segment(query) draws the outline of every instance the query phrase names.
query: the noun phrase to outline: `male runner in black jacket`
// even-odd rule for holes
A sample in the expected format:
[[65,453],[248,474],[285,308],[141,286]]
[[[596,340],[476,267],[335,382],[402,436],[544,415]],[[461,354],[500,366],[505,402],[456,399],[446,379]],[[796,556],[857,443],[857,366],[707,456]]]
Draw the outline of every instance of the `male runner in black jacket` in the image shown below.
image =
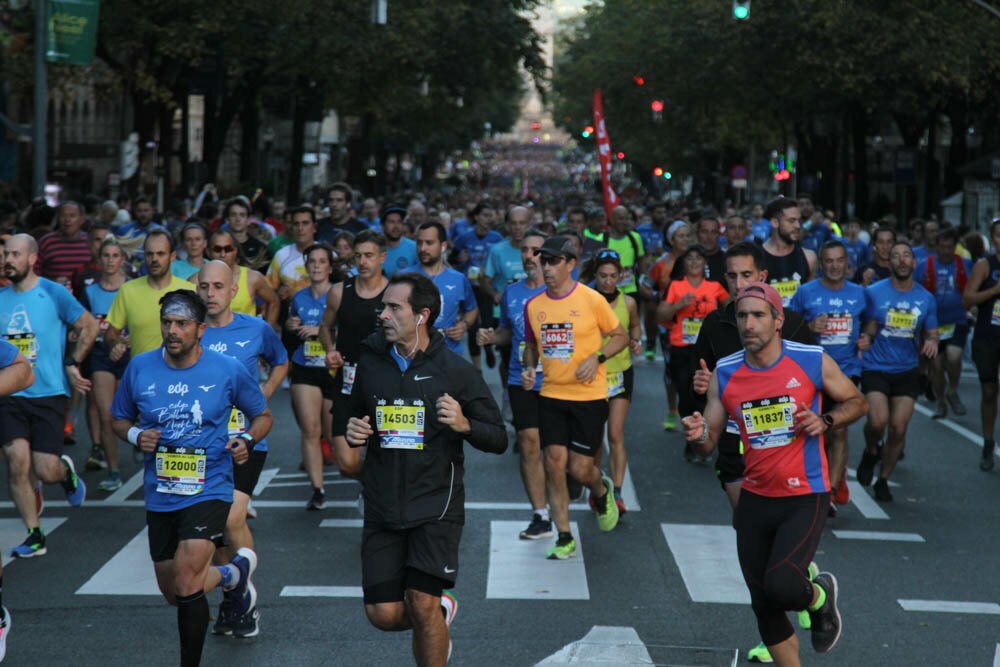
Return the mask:
[[362,552],[364,603],[371,624],[385,631],[414,630],[414,654],[418,665],[444,666],[451,649],[448,629],[456,607],[454,597],[448,592],[457,578],[459,543],[464,522],[463,440],[483,451],[501,454],[507,449],[507,438],[500,412],[489,389],[470,363],[448,350],[440,333],[433,328],[440,306],[440,294],[432,281],[420,274],[406,273],[392,276],[383,298],[382,329],[365,340],[347,410],[346,440],[353,447],[368,445],[362,475],[365,512]]

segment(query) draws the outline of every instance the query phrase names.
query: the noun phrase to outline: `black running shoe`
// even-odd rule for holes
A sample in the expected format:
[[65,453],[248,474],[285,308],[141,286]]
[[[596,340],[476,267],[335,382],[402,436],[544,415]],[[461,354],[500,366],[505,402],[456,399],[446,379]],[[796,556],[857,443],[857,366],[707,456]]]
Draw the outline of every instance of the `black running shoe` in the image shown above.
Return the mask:
[[232,601],[229,595],[225,593],[220,605],[217,617],[212,629],[212,634],[217,635],[231,635],[233,632],[235,619],[232,608]]
[[982,451],[982,457],[980,463],[980,469],[983,471],[991,471],[994,467],[994,461],[995,441],[991,440],[984,440],[984,443]]
[[893,497],[889,489],[888,481],[883,478],[879,478],[875,483],[873,487],[875,499],[882,502],[893,502]]
[[535,513],[531,522],[528,527],[519,534],[520,539],[525,540],[536,540],[553,536],[552,523],[550,520],[544,520],[539,514]]
[[863,452],[862,459],[858,465],[856,473],[857,481],[863,486],[867,486],[871,485],[875,466],[880,459],[879,453],[869,454],[867,447]]
[[836,578],[830,572],[820,572],[815,578],[813,583],[821,587],[826,595],[826,599],[818,611],[810,611],[812,646],[817,653],[827,653],[835,646],[841,635],[841,616],[837,605],[838,587]]
[[314,489],[312,496],[307,504],[306,509],[312,511],[324,509],[326,501],[324,492],[319,489]]
[[232,635],[238,638],[248,638],[257,636],[259,633],[259,620],[260,616],[258,608],[255,605],[249,612],[237,618],[233,618]]

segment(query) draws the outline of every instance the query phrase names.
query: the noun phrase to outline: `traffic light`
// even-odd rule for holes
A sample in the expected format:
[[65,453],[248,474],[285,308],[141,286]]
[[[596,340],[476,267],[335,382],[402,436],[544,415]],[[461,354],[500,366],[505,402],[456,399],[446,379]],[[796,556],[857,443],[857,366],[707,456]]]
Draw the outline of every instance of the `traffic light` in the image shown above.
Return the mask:
[[584,138],[589,138],[594,132],[594,127],[589,125],[582,130],[581,136]]
[[650,107],[654,113],[658,113],[662,112],[664,108],[664,104],[662,100],[656,99],[651,102]]
[[617,159],[622,160],[626,159],[625,158],[625,153],[620,151],[616,154]]
[[638,86],[644,86],[645,82],[645,80],[643,76],[639,75],[634,75],[633,78],[634,83]]
[[663,175],[664,179],[669,180],[672,178],[672,173],[668,171],[664,171]]
[[751,0],[733,0],[732,7],[732,14],[734,19],[744,21],[749,19],[750,13]]
[[664,172],[663,168],[659,167],[655,167],[653,170],[653,175],[657,177],[659,177],[664,176]]

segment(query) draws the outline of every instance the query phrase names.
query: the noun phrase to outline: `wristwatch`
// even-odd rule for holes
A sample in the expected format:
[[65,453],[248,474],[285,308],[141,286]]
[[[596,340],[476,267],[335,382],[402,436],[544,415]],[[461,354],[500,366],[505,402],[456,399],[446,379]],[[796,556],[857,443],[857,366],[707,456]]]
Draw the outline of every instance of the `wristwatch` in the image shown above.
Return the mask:
[[607,358],[603,353],[599,352],[597,356],[597,359],[599,364],[603,364],[606,362]]
[[826,425],[828,430],[833,428],[834,424],[834,419],[830,413],[826,413],[821,416],[821,418]]
[[66,354],[64,358],[64,366],[78,366],[79,362],[70,354]]
[[245,432],[238,435],[237,437],[244,440],[246,443],[247,449],[251,451],[253,450],[257,442],[253,436],[247,432]]

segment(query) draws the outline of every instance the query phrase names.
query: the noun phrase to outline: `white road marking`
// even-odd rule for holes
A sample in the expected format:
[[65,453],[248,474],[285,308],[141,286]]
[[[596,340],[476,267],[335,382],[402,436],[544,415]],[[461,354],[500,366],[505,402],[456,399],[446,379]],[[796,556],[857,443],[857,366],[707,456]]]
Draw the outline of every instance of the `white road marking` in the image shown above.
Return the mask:
[[1000,643],[996,644],[996,649],[993,662],[993,667],[1000,667]]
[[630,471],[630,468],[627,463],[624,477],[621,496],[628,511],[631,512],[638,512],[642,510],[637,497],[635,488]]
[[122,485],[123,486],[111,494],[101,502],[106,503],[113,503],[127,500],[134,492],[142,487],[144,474],[144,470],[140,469]]
[[[981,449],[983,439],[981,434],[976,433],[965,427],[947,418],[932,421],[952,431],[968,440],[978,448]],[[933,416],[933,411],[917,402],[914,407],[915,411],[927,417]],[[1000,458],[1000,450],[997,450],[993,456]]]
[[[0,544],[3,548],[2,563],[6,566],[17,559],[11,555],[11,550],[14,546],[22,544],[27,535],[24,523],[21,519],[14,519],[0,519]],[[60,544],[53,545],[50,540],[51,534],[66,521],[66,517],[40,517],[40,527],[46,537],[46,549],[60,549]],[[52,505],[47,501],[46,506]]]
[[858,540],[888,541],[915,542],[923,543],[925,540],[921,535],[914,533],[904,533],[872,531],[833,530],[833,534],[839,539]]
[[663,523],[660,528],[673,554],[691,599],[695,602],[750,604],[750,596],[745,584],[738,562],[735,531],[728,525],[692,525]]
[[[311,487],[309,480],[302,480],[300,481],[278,482],[271,482],[268,488],[288,488],[295,487],[304,488]],[[358,480],[350,479],[337,479],[335,480],[324,480],[324,485],[334,485],[359,484]]]
[[888,520],[889,517],[876,502],[858,482],[854,481],[848,481],[847,485],[850,492],[850,500],[858,510],[866,519],[879,520]]
[[356,586],[284,586],[281,591],[280,597],[323,597],[346,598],[363,598],[363,591],[362,587]]
[[[274,475],[275,479],[308,479],[308,474],[304,472],[294,472],[292,473],[283,473]],[[324,471],[324,477],[340,477],[340,473],[335,471]]]
[[937,612],[950,613],[973,614],[1000,615],[1000,604],[996,603],[934,600],[915,600],[899,599],[898,602],[904,610],[915,612]]
[[654,660],[633,627],[594,626],[583,638],[566,646],[537,664],[536,667],[565,664],[588,665],[654,665]]
[[251,496],[256,496],[261,494],[273,480],[279,471],[279,468],[272,468],[268,469],[262,470],[254,489]]
[[518,534],[527,524],[523,521],[491,521],[490,548],[486,599],[584,600],[589,600],[589,591],[579,528],[575,522],[571,522],[570,529],[576,538],[577,550],[575,557],[562,561],[545,559],[547,553],[554,543],[554,539],[520,540]]
[[161,595],[155,579],[154,568],[149,552],[147,528],[144,528],[109,560],[85,583],[75,592],[79,595]]
[[[510,510],[523,511],[530,514],[533,509],[530,503],[524,502],[471,502],[467,501],[465,504],[465,510]],[[592,512],[586,500],[569,504],[569,511],[581,511]],[[327,504],[329,507],[330,503],[328,500]],[[629,507],[630,512],[634,510]],[[637,507],[635,511],[639,511]]]
[[[530,516],[532,509],[530,503],[478,502],[466,502],[465,506],[466,510],[485,510],[518,511],[524,512]],[[144,500],[124,500],[115,502],[105,501],[91,502],[82,506],[81,510],[108,508],[141,508],[145,506]],[[253,505],[257,508],[291,508],[305,509],[306,500],[272,500],[253,498]],[[351,500],[326,500],[326,509],[357,509],[358,503],[356,498]],[[70,508],[69,502],[45,500],[45,505],[47,509],[64,508]],[[579,511],[592,512],[586,501],[570,504],[569,509],[573,511]],[[15,509],[13,502],[9,501],[0,501],[0,509]],[[23,535],[18,542],[23,539]]]
[[323,519],[320,523],[319,528],[359,528],[363,527],[363,519]]

